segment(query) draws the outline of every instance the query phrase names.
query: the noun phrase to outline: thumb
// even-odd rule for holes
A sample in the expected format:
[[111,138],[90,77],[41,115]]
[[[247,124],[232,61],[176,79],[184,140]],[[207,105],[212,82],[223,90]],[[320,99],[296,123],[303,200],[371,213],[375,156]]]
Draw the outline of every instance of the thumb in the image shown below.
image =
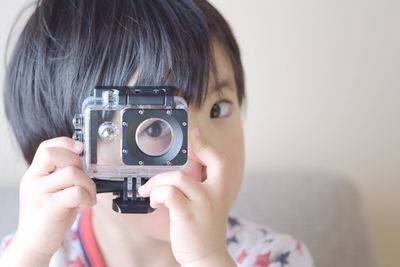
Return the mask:
[[189,147],[194,154],[199,160],[203,165],[207,167],[207,180],[204,182],[211,182],[216,179],[217,180],[221,180],[217,178],[222,174],[225,164],[225,159],[224,155],[209,144],[202,136],[198,127],[194,127],[196,128],[192,128],[189,137]]

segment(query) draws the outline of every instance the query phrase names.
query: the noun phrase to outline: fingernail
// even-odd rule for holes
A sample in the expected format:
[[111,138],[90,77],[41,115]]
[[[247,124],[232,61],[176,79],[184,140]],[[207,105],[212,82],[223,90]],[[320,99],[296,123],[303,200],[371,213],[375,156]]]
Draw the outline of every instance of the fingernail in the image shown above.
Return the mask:
[[76,141],[74,145],[74,146],[77,151],[81,151],[81,150],[83,147],[83,143],[78,141]]
[[139,187],[138,190],[139,194],[142,195],[145,193],[145,186],[143,185]]

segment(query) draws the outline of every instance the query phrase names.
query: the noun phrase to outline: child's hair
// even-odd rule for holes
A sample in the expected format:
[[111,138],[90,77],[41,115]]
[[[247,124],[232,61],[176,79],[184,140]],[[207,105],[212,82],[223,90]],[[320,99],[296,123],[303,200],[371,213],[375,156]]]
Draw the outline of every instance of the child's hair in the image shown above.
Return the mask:
[[137,85],[172,85],[183,89],[184,96],[188,102],[200,107],[206,96],[209,73],[214,64],[213,51],[213,42],[218,42],[223,48],[231,62],[237,87],[237,96],[240,104],[244,96],[244,78],[239,49],[228,24],[217,10],[205,0],[55,0],[39,0],[32,15],[29,19],[18,40],[7,69],[4,96],[6,115],[11,124],[26,161],[30,164],[38,146],[44,140],[60,136],[71,136],[73,132],[72,118],[79,110],[83,100],[96,85],[127,85],[133,74],[137,75]]

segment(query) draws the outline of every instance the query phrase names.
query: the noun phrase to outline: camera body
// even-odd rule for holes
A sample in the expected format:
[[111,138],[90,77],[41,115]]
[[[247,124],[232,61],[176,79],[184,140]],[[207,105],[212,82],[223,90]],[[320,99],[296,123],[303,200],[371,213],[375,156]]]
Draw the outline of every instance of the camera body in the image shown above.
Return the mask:
[[[73,138],[84,142],[84,150],[81,156],[83,169],[88,176],[97,179],[96,181],[116,182],[120,181],[129,187],[125,193],[121,189],[120,193],[125,194],[133,200],[140,199],[133,185],[141,186],[149,178],[159,173],[178,169],[187,162],[188,127],[187,104],[183,98],[174,95],[176,88],[168,86],[137,86],[131,87],[97,86],[83,102],[81,114],[76,114],[73,121],[75,130]],[[115,189],[110,188],[110,192]]]

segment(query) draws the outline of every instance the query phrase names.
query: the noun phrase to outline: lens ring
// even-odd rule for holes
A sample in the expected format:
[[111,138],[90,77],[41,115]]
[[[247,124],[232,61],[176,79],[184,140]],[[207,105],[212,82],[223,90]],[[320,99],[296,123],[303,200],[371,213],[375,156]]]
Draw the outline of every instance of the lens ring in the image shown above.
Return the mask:
[[138,148],[145,154],[149,156],[156,157],[163,155],[168,152],[171,148],[173,143],[174,138],[173,134],[173,130],[170,124],[164,120],[159,118],[149,118],[140,123],[136,130],[135,135],[135,141]]

